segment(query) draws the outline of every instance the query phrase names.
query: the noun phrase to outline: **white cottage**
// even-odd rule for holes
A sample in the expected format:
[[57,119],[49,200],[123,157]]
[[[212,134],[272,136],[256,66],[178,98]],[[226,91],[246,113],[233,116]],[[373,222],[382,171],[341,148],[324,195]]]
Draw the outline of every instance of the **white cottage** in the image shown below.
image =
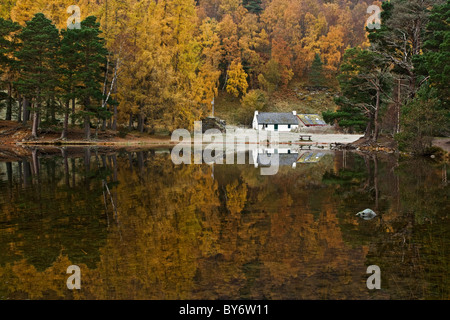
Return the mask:
[[289,132],[297,129],[299,125],[299,120],[296,111],[294,111],[291,113],[271,113],[261,112],[255,111],[252,127],[256,130],[279,131]]

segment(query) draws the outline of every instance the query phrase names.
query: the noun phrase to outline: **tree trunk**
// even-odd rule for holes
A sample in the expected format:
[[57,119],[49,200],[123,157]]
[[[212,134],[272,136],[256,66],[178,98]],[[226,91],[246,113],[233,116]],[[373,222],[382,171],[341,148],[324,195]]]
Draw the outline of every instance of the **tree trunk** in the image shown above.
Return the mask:
[[33,112],[32,132],[32,138],[35,139],[37,138],[37,133],[39,122],[39,106],[37,106]]
[[63,127],[62,133],[60,139],[67,139],[68,124],[69,116],[70,100],[67,100],[65,108],[64,118]]
[[[40,126],[41,121],[42,117],[40,111],[38,113],[37,120],[37,128],[41,127]],[[40,104],[39,107],[41,106]],[[40,110],[40,108],[38,109]]]
[[365,132],[364,138],[366,139],[370,139],[372,134],[372,120],[373,118],[371,114],[369,118],[369,119]]
[[54,101],[51,100],[50,102],[51,104],[50,109],[51,107],[51,120],[52,124],[55,124],[56,122],[56,110]]
[[133,115],[131,112],[129,115],[129,125],[128,125],[130,132],[133,128]]
[[23,125],[26,125],[28,120],[29,120],[30,113],[29,106],[29,102],[26,97],[24,97],[22,103],[22,107],[23,117],[22,121]]
[[138,115],[138,131],[142,133],[144,132],[144,118],[142,114],[140,112]]
[[397,121],[396,132],[397,134],[400,133],[400,129],[401,111],[401,78],[399,78],[398,81],[398,86],[397,91],[398,89],[397,104]]
[[74,97],[72,100],[72,109],[71,124],[74,125],[75,123],[75,109],[76,101]]
[[87,113],[84,117],[84,132],[85,138],[86,140],[90,140],[90,132],[91,134],[90,125],[90,117]]
[[10,121],[12,120],[12,86],[10,82],[8,90],[8,101],[7,105],[6,114],[5,120]]
[[18,109],[17,118],[17,122],[20,123],[22,122],[22,103],[20,95],[19,97]]
[[[377,86],[376,101],[375,115],[374,122],[374,133],[373,140],[376,142],[378,140],[379,130],[379,123],[378,123],[380,104],[380,97],[381,91],[379,87],[378,88]],[[379,86],[379,84],[377,85]]]
[[101,120],[103,121],[102,122],[101,131],[105,131],[106,129],[107,120],[105,118]]
[[46,102],[46,108],[44,108],[43,112],[43,116],[45,111],[45,120],[47,123],[48,124],[50,117],[51,110],[50,109],[50,103],[48,99]]
[[117,129],[117,116],[118,114],[117,105],[114,105],[113,117],[112,122],[111,129],[114,131],[118,130]]

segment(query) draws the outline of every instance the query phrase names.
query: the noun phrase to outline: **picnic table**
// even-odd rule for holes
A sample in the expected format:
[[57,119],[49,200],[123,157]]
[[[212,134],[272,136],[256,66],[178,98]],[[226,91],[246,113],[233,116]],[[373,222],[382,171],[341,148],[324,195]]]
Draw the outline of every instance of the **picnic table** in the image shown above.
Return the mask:
[[312,136],[310,135],[300,135],[299,137],[300,141],[312,141],[312,138],[311,140]]

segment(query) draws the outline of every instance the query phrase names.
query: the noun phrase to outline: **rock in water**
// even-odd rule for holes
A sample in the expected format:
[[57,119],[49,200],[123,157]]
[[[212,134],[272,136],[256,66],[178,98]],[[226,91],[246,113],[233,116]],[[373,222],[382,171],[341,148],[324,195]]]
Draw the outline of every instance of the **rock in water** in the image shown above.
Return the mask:
[[356,215],[364,219],[365,220],[370,220],[376,217],[376,213],[372,210],[370,209],[366,209],[362,211],[357,213]]

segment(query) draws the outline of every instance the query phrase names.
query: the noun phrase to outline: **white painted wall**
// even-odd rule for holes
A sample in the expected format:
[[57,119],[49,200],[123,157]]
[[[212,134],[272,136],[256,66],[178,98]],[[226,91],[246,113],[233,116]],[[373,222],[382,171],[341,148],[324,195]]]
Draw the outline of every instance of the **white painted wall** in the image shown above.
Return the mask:
[[258,130],[259,126],[258,128],[257,113],[258,112],[255,112],[252,124],[252,128],[256,130]]
[[[289,132],[298,128],[298,125],[291,125],[290,127],[287,125],[278,125],[278,131],[281,132]],[[263,125],[257,124],[259,125],[253,127],[258,130],[275,131],[275,125],[271,124],[268,125],[267,128]]]
[[[266,127],[264,126],[266,125],[259,124],[257,120],[258,111],[255,111],[253,120],[252,124],[252,128],[256,130],[276,131],[275,130],[275,125],[271,124]],[[296,125],[286,125],[278,125],[278,131],[281,132],[290,132],[290,131],[298,129],[299,125],[298,124]],[[293,114],[296,115],[296,111],[293,111]]]

